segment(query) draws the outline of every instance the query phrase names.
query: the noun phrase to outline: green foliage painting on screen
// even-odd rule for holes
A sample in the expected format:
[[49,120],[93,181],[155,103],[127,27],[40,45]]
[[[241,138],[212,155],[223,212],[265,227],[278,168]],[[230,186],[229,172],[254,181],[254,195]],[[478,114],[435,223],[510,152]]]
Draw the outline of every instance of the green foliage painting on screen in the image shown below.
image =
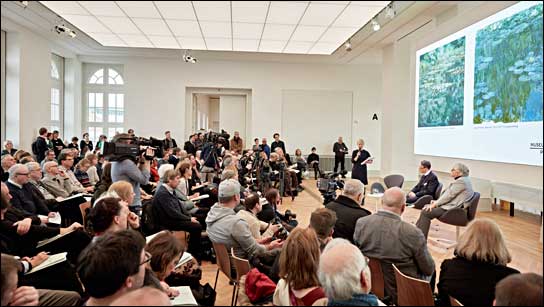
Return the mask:
[[462,37],[438,48],[424,54],[420,56],[419,73],[418,127],[456,126],[463,125],[464,97],[465,48],[465,37]]
[[543,121],[543,113],[543,4],[538,4],[509,17],[494,23],[478,31],[476,39],[474,94],[474,123],[479,124],[487,122],[499,123],[526,122]]

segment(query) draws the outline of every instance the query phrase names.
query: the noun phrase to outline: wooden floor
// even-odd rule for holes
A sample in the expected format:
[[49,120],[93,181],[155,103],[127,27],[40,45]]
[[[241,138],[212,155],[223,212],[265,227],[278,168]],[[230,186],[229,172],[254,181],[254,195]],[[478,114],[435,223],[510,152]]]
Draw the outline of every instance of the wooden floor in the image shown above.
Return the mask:
[[[507,210],[497,210],[492,212],[477,212],[477,218],[486,217],[494,220],[498,223],[506,238],[506,242],[513,259],[509,266],[517,269],[521,272],[532,272],[543,275],[543,246],[539,241],[541,217],[517,212],[515,217],[510,217]],[[316,209],[322,207],[322,204],[315,180],[304,180],[303,185],[306,189],[293,201],[289,198],[284,198],[281,211],[289,209],[297,214],[297,218],[300,227],[308,227],[311,213]],[[440,265],[444,259],[453,258],[453,249],[446,250],[443,246],[433,243],[432,238],[455,239],[455,227],[437,221],[433,221],[429,235],[429,241],[428,246],[436,264],[436,269],[439,275]],[[228,283],[228,279],[220,273],[216,291],[217,291],[216,305],[230,305],[232,292],[232,287]],[[207,282],[214,285],[217,268],[215,264],[204,261],[202,265],[203,274],[201,282],[205,284]],[[419,216],[419,210],[408,208],[403,215],[404,220],[414,224]],[[376,204],[374,199],[366,199],[365,208],[375,213]]]

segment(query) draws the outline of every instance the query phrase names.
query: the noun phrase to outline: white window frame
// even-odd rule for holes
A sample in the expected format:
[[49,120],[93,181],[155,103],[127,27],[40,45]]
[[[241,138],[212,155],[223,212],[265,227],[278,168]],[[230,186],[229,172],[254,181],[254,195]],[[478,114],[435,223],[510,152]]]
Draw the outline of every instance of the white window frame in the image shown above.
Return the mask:
[[[50,122],[50,126],[51,130],[58,130],[60,133],[60,135],[63,135],[64,121],[64,58],[53,53],[51,55],[51,65],[55,65],[59,75],[59,79],[54,79],[50,72],[51,93],[56,88],[59,92],[59,106],[58,104],[59,112],[59,116],[58,120],[51,120],[51,114],[52,102],[50,97],[50,112],[49,116]],[[58,127],[54,129],[53,127]]]
[[[126,82],[122,65],[100,64],[86,64],[84,66],[83,87],[84,91],[83,96],[83,102],[84,106],[82,111],[83,121],[83,128],[85,132],[89,132],[89,127],[98,127],[102,128],[102,134],[107,135],[109,139],[112,135],[107,134],[110,128],[115,129],[118,131],[124,131],[124,127],[126,120],[126,112],[127,108],[125,86]],[[89,100],[88,102],[89,93],[103,93],[103,122],[88,122],[89,111]],[[109,94],[123,94],[123,122],[109,122]],[[108,84],[109,76],[109,69],[115,70],[121,77],[123,81],[123,85],[113,84]],[[88,84],[92,75],[101,68],[104,72],[103,78],[104,84]],[[99,135],[96,135],[92,141],[96,143],[98,140]]]

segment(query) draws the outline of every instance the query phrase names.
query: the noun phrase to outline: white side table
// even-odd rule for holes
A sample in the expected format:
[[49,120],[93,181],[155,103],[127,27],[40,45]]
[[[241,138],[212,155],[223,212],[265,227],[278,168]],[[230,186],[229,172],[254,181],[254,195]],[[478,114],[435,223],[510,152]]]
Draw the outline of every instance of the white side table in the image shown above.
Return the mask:
[[382,193],[376,193],[372,194],[368,194],[365,196],[375,199],[376,213],[378,210],[378,204],[382,205],[381,204],[381,201],[383,197],[384,194]]

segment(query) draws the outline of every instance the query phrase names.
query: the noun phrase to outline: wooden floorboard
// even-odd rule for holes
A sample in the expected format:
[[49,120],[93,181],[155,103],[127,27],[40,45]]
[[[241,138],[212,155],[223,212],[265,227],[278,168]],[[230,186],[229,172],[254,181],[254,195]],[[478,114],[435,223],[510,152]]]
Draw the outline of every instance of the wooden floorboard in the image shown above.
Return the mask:
[[[513,259],[509,266],[517,269],[521,272],[532,272],[543,275],[543,246],[539,241],[540,231],[540,217],[528,214],[520,213],[511,218],[507,210],[502,210],[497,209],[492,212],[477,212],[477,218],[485,217],[496,220],[505,236],[506,242]],[[297,214],[297,218],[300,227],[308,227],[311,213],[316,209],[323,206],[317,189],[315,180],[306,180],[302,183],[305,188],[293,202],[290,198],[284,198],[281,211],[289,209]],[[232,286],[230,286],[226,277],[220,273],[216,291],[217,291],[216,305],[230,305],[232,292]],[[455,227],[434,220],[429,234],[430,238],[438,238],[455,239]],[[437,245],[429,241],[429,249],[435,261],[438,272],[442,261],[453,257],[453,249],[445,250],[442,245]],[[204,261],[202,265],[203,276],[201,282],[205,284],[207,282],[214,285],[217,268],[215,264]],[[404,220],[414,224],[419,216],[419,210],[408,208],[403,215]],[[367,199],[365,208],[373,212],[375,211],[375,203],[374,199]]]

